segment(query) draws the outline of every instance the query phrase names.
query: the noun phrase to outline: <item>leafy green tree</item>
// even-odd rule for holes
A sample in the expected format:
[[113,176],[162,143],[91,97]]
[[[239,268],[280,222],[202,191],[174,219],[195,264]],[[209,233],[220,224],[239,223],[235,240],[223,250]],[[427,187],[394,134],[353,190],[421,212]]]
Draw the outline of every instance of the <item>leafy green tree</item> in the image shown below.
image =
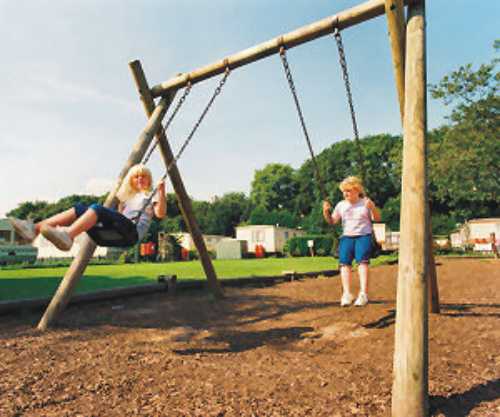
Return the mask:
[[36,201],[34,202],[28,201],[19,204],[16,208],[8,212],[6,216],[13,217],[24,219],[31,218],[32,220],[37,221],[41,219],[41,213],[48,207],[49,203],[45,201]]
[[222,197],[215,197],[210,204],[206,217],[206,233],[230,236],[235,236],[235,227],[247,219],[250,205],[250,202],[244,193],[233,192],[224,194]]
[[[446,211],[454,218],[461,221],[473,217],[500,216],[500,177],[498,173],[500,161],[500,98],[498,94],[500,74],[497,70],[499,59],[495,57],[490,63],[481,65],[475,71],[470,63],[445,76],[437,85],[431,85],[430,90],[433,97],[444,101],[445,105],[455,105],[449,117],[451,125],[441,129],[430,146],[430,177],[433,206],[433,213]],[[497,40],[494,48],[498,52],[500,44]]]
[[290,165],[275,163],[266,165],[262,170],[256,170],[254,178],[251,185],[250,199],[254,207],[261,206],[268,210],[275,210],[279,209],[294,210],[296,204],[295,200],[298,190],[298,185],[295,172]]

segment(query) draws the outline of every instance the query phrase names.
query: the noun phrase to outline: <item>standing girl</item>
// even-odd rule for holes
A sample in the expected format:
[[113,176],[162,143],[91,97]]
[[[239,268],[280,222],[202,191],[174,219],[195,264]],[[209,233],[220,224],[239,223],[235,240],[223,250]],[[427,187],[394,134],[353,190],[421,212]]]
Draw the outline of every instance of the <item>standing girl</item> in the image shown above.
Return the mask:
[[26,241],[31,243],[40,233],[62,251],[69,251],[76,236],[86,231],[90,237],[97,237],[101,228],[116,230],[120,235],[119,243],[115,246],[132,246],[143,238],[149,227],[153,215],[160,219],[166,216],[165,184],[162,180],[158,185],[157,192],[148,205],[144,208],[149,199],[153,181],[151,171],[142,164],[137,164],[130,168],[117,193],[117,197],[119,201],[118,211],[107,208],[99,204],[86,205],[78,203],[73,207],[35,224],[31,220],[9,219],[16,232]]
[[380,212],[371,199],[364,196],[364,189],[360,179],[353,176],[344,179],[339,187],[343,194],[344,199],[337,204],[331,215],[332,206],[328,201],[323,201],[323,216],[328,223],[333,225],[342,220],[342,228],[343,232],[339,242],[339,260],[343,293],[341,300],[341,306],[349,306],[354,299],[350,289],[352,272],[352,262],[354,258],[357,262],[360,285],[360,291],[354,305],[363,306],[368,303],[368,283],[369,273],[368,266],[372,248],[371,237],[373,229],[371,220],[380,221]]

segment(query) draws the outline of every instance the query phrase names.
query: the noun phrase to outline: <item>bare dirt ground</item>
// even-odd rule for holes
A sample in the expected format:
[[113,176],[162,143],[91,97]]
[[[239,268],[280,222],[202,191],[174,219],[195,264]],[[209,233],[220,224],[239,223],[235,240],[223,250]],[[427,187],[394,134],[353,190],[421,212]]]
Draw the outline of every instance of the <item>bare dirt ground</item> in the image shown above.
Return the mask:
[[[302,280],[263,288],[226,289],[227,298],[217,303],[204,293],[179,294],[175,297],[160,295],[125,299],[69,308],[57,329],[41,334],[33,329],[40,315],[0,316],[0,416],[333,416],[385,416],[390,414],[395,298],[396,266],[385,266],[372,269],[371,303],[365,308],[339,307],[340,286],[339,277]],[[440,260],[438,268],[442,313],[429,318],[429,383],[431,416],[500,416],[500,262],[492,260]]]

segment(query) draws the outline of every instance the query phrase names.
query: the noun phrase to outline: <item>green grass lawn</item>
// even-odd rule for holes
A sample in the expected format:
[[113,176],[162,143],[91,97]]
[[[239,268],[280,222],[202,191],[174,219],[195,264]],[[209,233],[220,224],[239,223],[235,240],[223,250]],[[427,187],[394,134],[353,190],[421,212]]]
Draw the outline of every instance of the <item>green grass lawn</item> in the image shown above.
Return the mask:
[[[117,265],[92,265],[87,268],[84,277],[77,286],[76,293],[83,293],[103,289],[145,284],[156,282],[158,275],[167,275],[176,274],[179,280],[192,279],[205,279],[200,261],[189,261],[187,262],[155,263],[123,264]],[[294,270],[298,272],[318,271],[338,268],[338,263],[336,259],[329,257],[278,258],[229,260],[217,260],[213,261],[218,277],[222,279],[240,277],[281,275],[284,270]],[[62,266],[57,268],[42,268],[8,269],[0,270],[0,301],[52,296],[67,268]],[[396,256],[382,256],[372,261],[372,265],[382,264],[394,259]]]

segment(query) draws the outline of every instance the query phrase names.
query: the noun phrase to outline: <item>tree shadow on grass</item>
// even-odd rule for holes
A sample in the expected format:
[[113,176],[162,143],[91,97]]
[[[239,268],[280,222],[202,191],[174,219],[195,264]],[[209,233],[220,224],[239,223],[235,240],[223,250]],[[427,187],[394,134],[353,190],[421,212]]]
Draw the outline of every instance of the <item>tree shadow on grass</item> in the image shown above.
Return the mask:
[[462,393],[452,395],[448,397],[442,396],[430,396],[430,409],[431,415],[443,414],[447,417],[465,417],[469,415],[472,410],[482,403],[497,400],[500,396],[500,379],[495,379],[483,384],[477,385]]

